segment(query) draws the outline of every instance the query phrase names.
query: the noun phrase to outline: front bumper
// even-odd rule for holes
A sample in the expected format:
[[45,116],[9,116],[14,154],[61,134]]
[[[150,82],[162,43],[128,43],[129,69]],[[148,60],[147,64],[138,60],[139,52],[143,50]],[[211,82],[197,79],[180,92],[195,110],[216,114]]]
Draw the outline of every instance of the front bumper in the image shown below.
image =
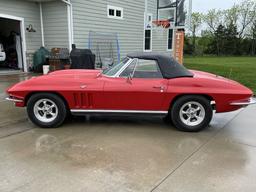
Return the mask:
[[11,101],[16,103],[16,102],[20,103],[24,101],[23,100],[15,98],[9,97],[6,98],[7,101]]
[[247,101],[235,101],[230,103],[230,105],[237,106],[246,106],[254,104],[256,104],[256,97],[252,97]]
[[16,103],[16,102],[20,103],[24,101],[22,99],[18,99],[10,97],[6,97],[5,100],[10,101],[12,101]]
[[23,98],[19,98],[10,96],[11,97],[7,97],[6,100],[9,101],[13,102],[14,103],[16,107],[24,107],[25,105],[24,99]]

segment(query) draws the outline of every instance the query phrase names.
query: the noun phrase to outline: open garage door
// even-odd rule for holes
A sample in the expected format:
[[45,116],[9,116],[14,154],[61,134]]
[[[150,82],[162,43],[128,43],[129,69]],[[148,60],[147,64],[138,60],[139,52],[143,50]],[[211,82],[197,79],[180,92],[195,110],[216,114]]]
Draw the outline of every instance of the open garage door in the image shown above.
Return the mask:
[[21,71],[27,71],[26,68],[25,50],[24,33],[24,23],[22,18],[14,17],[0,14],[0,48],[1,46],[0,54],[3,57],[0,57],[0,73],[6,73],[20,70]]

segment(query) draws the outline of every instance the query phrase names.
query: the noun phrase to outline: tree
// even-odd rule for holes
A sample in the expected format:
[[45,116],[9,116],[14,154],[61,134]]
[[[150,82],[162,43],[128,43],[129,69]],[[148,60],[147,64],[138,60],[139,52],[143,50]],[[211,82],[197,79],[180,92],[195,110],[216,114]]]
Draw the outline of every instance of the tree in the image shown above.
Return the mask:
[[219,56],[222,52],[224,47],[223,44],[224,46],[225,34],[225,27],[223,25],[219,25],[215,31],[214,34],[213,48],[214,47],[216,51],[217,56],[218,54]]
[[214,33],[220,25],[226,26],[226,27],[232,24],[236,26],[238,31],[238,35],[241,40],[244,36],[246,30],[249,26],[254,20],[256,16],[256,1],[254,0],[245,0],[240,4],[234,4],[232,8],[225,10],[218,10],[214,9],[210,10],[203,16],[204,20],[204,21],[208,26],[211,32]]
[[[242,55],[247,54],[256,55],[256,0],[244,0],[238,4],[234,4],[230,9],[222,10],[213,9],[208,11],[206,14],[194,13],[193,12],[190,31],[191,37],[188,37],[187,42],[188,43],[187,48],[192,48],[194,54],[203,53],[209,54],[226,55]],[[203,35],[201,32],[201,36],[197,37],[198,31],[201,27],[204,22],[206,27],[203,31],[207,31],[207,35]]]
[[239,33],[239,39],[241,39],[245,36],[245,32],[246,28],[252,24],[256,17],[256,4],[255,0],[244,0],[241,4],[239,9],[238,16],[238,24],[237,22]]
[[256,17],[256,4],[255,0],[245,0],[239,5],[235,5],[231,8],[226,10],[225,13],[225,20],[226,27],[228,27],[232,26],[236,27],[237,34],[236,45],[237,49],[236,54],[242,54],[244,50],[240,49],[243,48],[247,47],[248,42],[248,38],[245,42],[245,37],[249,35],[247,34],[250,33],[250,29]]
[[233,5],[233,7],[229,9],[223,11],[224,16],[225,20],[225,24],[226,26],[233,25],[237,25],[239,18],[239,14],[240,10],[239,5]]
[[205,54],[211,54],[216,53],[216,46],[213,50],[213,43],[212,43],[214,40],[214,36],[211,32],[207,30],[203,30],[201,33],[201,36],[199,40],[198,41],[198,46],[200,46],[202,50],[202,53]]
[[212,41],[208,44],[210,52],[211,53],[219,55],[234,55],[239,54],[237,47],[237,39],[238,41],[237,34],[237,29],[235,25],[231,23],[229,26],[227,26],[219,25],[214,33]]
[[207,25],[209,29],[209,30],[213,35],[217,29],[220,25],[223,25],[224,21],[224,12],[219,10],[213,9],[209,10],[203,17],[203,20]]
[[193,52],[195,52],[196,44],[196,35],[202,23],[203,14],[202,16],[202,14],[198,12],[194,12],[193,14],[192,12],[191,19],[191,25],[190,30],[192,34],[192,40]]
[[192,55],[193,53],[193,48],[190,40],[192,39],[190,37],[186,35],[184,41],[184,54],[188,55]]
[[251,44],[251,55],[255,55],[256,53],[256,18],[255,18],[251,26],[250,34]]
[[225,29],[225,35],[223,40],[224,46],[222,52],[225,55],[234,55],[241,54],[241,50],[239,49],[238,48],[238,40],[237,36],[238,34],[236,25],[232,23],[230,23]]

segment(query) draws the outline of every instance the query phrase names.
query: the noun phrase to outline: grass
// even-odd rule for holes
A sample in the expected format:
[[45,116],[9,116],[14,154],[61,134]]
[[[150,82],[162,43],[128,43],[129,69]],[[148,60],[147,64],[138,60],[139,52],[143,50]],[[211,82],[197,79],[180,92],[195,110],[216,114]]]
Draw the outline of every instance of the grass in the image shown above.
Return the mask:
[[256,92],[256,57],[185,57],[184,62],[184,64],[187,68],[192,69],[204,71],[212,73],[235,80],[248,87],[254,91],[255,94]]

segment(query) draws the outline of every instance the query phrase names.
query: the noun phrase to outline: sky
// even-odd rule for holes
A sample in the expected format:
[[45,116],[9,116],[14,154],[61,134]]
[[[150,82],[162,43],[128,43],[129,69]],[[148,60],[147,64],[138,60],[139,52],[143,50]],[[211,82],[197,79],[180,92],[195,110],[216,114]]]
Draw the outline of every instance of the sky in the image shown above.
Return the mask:
[[201,12],[206,13],[208,10],[213,9],[226,9],[231,7],[236,3],[238,3],[242,1],[243,0],[192,0],[193,6],[193,12]]

